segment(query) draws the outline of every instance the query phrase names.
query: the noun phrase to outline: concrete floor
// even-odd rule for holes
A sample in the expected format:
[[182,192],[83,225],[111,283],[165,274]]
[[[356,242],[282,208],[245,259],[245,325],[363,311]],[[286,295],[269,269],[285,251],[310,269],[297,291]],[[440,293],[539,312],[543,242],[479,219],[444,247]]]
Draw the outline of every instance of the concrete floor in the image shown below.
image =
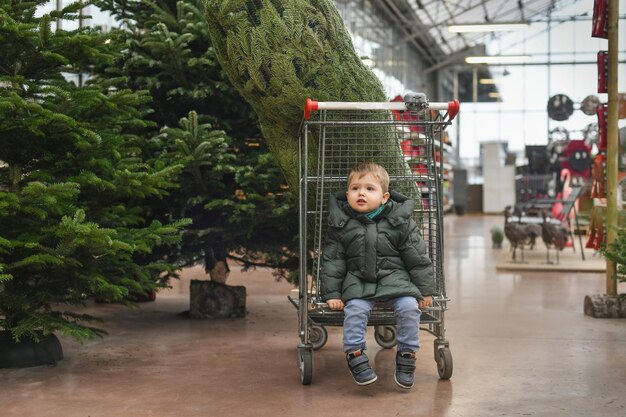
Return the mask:
[[598,320],[583,315],[583,296],[605,291],[604,274],[592,273],[525,272],[497,273],[494,268],[501,251],[490,249],[489,228],[501,222],[501,216],[446,216],[446,276],[450,303],[445,318],[454,361],[454,373],[450,381],[439,381],[433,355],[432,336],[423,332],[414,389],[402,392],[393,382],[394,351],[381,349],[374,343],[372,330],[368,333],[369,353],[380,380],[372,386],[360,387],[351,381],[341,350],[341,328],[329,328],[330,342],[314,355],[313,385],[301,386],[296,365],[297,322],[295,309],[286,300],[291,286],[284,282],[275,282],[269,271],[233,272],[228,284],[247,286],[248,315],[245,319],[192,321],[179,314],[188,309],[188,279],[206,277],[201,267],[186,271],[184,279],[171,290],[159,294],[156,302],[142,304],[134,310],[112,305],[91,305],[88,310],[105,318],[108,337],[81,344],[62,338],[65,359],[55,366],[24,369],[0,369],[0,417],[32,417],[247,416],[309,416],[313,415],[366,416],[554,416],[609,417],[626,416],[626,319]]

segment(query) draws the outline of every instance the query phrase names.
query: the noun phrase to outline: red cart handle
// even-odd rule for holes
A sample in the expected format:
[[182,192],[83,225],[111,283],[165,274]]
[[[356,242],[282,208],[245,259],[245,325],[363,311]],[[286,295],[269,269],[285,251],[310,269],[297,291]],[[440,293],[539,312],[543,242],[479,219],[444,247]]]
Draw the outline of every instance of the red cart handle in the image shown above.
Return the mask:
[[[407,107],[404,102],[320,102],[307,98],[305,102],[304,111],[304,119],[309,121],[311,112],[319,110],[384,110],[407,111]],[[436,103],[436,102],[427,103],[428,109],[448,112],[449,120],[453,120],[460,110],[460,102],[456,99],[449,102]]]

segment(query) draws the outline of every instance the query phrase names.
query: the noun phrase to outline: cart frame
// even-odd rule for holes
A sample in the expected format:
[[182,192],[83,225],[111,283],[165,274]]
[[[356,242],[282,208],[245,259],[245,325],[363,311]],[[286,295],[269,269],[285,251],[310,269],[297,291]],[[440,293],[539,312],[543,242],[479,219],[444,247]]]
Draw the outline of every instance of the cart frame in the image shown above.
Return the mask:
[[[328,336],[325,326],[343,326],[343,311],[331,311],[318,295],[320,282],[321,256],[327,213],[326,208],[329,191],[346,185],[347,177],[347,166],[338,171],[337,167],[328,165],[339,148],[332,146],[333,140],[343,140],[342,150],[353,139],[357,147],[348,159],[359,159],[358,134],[353,138],[351,132],[393,135],[388,142],[398,138],[396,149],[391,149],[391,158],[402,161],[390,174],[392,185],[404,185],[409,190],[408,195],[420,202],[413,216],[422,228],[422,233],[434,266],[438,293],[433,298],[433,307],[423,309],[419,329],[434,335],[434,355],[440,379],[449,379],[452,374],[452,358],[448,341],[445,337],[445,312],[449,300],[446,295],[443,262],[443,206],[442,201],[444,169],[443,146],[443,132],[459,111],[459,100],[446,103],[429,103],[424,94],[407,94],[402,102],[318,102],[307,98],[299,142],[299,252],[300,258],[298,299],[288,298],[298,312],[298,333],[300,341],[297,347],[297,364],[300,370],[302,385],[308,385],[312,382],[313,351],[323,348]],[[367,326],[375,326],[375,340],[382,348],[392,348],[395,344],[395,316],[389,305],[381,304],[374,307]],[[375,154],[390,151],[366,149],[362,158],[376,161]],[[375,143],[369,142],[363,147],[377,147]],[[311,152],[316,152],[316,159],[311,159]],[[317,142],[311,140],[311,135],[316,136]],[[339,156],[342,166],[344,156]]]

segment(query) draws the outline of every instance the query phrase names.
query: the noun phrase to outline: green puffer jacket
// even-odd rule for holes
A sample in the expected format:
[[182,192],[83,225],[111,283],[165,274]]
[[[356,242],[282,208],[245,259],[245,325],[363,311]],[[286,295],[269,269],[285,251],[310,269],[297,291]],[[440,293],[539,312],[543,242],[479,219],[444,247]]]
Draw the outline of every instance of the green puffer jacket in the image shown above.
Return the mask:
[[433,263],[426,252],[426,247],[415,222],[411,217],[416,202],[400,194],[392,191],[391,196],[383,212],[377,216],[376,221],[370,219],[365,215],[354,212],[349,206],[344,191],[330,196],[329,205],[329,225],[327,239],[323,249],[321,276],[321,288],[323,300],[334,299],[341,299],[345,302],[354,298],[382,299],[403,296],[413,296],[419,299],[436,293]]

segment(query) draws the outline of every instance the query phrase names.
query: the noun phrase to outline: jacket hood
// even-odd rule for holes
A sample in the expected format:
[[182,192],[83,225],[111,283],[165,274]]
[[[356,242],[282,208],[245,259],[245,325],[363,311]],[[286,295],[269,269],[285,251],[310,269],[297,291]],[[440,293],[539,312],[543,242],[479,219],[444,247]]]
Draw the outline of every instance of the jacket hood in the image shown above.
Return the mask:
[[[358,218],[362,221],[372,221],[365,216],[354,212],[348,205],[347,198],[345,191],[339,191],[329,196],[329,225],[335,227],[343,227],[350,218]],[[415,201],[400,193],[390,190],[390,197],[387,203],[389,209],[385,210],[383,217],[387,219],[393,226],[406,222],[411,218],[415,205]]]

